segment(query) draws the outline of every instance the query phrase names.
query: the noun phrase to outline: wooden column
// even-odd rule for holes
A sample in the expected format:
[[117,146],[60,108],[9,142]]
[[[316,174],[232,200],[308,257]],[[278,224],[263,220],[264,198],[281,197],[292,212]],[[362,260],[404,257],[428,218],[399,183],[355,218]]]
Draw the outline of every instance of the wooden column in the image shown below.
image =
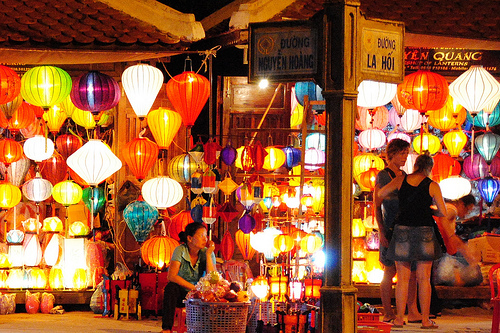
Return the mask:
[[359,1],[331,0],[325,3],[325,9],[318,21],[321,20],[323,46],[321,52],[323,69],[319,80],[322,87],[326,105],[326,148],[325,203],[325,243],[326,259],[324,281],[324,286],[321,290],[321,332],[356,332],[356,296],[357,290],[352,283],[352,240],[351,227],[353,211],[352,186],[352,149],[354,138],[354,123],[357,107],[356,103],[358,79],[357,68],[357,28],[359,13]]

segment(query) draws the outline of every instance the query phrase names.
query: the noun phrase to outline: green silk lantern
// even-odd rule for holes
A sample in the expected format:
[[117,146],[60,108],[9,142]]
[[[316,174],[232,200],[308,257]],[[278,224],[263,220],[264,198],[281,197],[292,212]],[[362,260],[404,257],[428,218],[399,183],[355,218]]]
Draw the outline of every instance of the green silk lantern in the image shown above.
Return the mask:
[[37,66],[27,71],[21,79],[21,96],[29,103],[47,109],[51,106],[62,102],[71,93],[72,81],[68,73],[60,68],[53,66]]
[[93,212],[95,217],[103,207],[106,201],[104,190],[102,187],[88,187],[84,189],[83,188],[82,199],[87,208]]

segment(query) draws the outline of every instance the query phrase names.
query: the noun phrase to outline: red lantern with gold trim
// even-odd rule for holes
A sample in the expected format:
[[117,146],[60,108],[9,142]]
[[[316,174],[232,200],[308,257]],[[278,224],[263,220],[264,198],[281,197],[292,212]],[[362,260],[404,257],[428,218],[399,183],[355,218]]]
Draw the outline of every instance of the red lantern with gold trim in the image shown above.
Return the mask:
[[147,175],[149,171],[156,161],[158,157],[159,149],[157,144],[146,138],[140,137],[134,139],[125,145],[122,151],[122,155],[124,160],[129,167],[134,176],[141,182]]
[[221,253],[224,260],[227,261],[232,259],[234,252],[234,242],[229,231],[230,230],[227,230],[224,235],[221,241]]

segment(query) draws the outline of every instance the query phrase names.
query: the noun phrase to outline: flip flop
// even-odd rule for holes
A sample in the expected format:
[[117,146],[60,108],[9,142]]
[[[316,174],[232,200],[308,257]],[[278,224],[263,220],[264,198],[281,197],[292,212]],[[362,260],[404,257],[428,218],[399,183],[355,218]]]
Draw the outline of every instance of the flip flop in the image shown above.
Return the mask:
[[383,322],[390,323],[393,321],[394,321],[395,317],[390,318],[386,319],[384,317]]
[[421,328],[422,329],[436,329],[440,326],[436,325],[436,323],[434,321],[430,320],[431,324],[432,325],[426,326],[422,325]]
[[403,328],[404,326],[405,324],[406,326],[406,321],[405,323],[404,321],[402,325],[395,324],[393,319],[392,323],[392,327],[395,328]]
[[422,322],[421,318],[420,320],[408,320],[408,323],[421,323]]

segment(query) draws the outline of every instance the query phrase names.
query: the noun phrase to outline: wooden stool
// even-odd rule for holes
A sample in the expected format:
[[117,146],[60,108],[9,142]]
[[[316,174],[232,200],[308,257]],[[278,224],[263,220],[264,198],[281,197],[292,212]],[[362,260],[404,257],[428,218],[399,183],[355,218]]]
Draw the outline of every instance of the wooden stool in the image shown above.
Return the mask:
[[187,329],[185,324],[186,320],[186,309],[184,308],[176,308],[175,311],[174,319],[172,329],[171,328],[172,333],[186,333]]

